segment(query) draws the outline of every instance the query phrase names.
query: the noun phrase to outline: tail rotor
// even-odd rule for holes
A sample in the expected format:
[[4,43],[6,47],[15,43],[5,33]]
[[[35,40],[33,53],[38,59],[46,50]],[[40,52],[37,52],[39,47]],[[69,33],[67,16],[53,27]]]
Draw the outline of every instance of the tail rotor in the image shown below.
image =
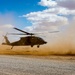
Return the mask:
[[[4,45],[8,43],[6,42],[10,43],[9,42],[7,38],[8,33],[5,34],[7,35],[1,35],[4,37],[2,41],[2,45]],[[5,41],[4,42],[4,40],[5,40]]]

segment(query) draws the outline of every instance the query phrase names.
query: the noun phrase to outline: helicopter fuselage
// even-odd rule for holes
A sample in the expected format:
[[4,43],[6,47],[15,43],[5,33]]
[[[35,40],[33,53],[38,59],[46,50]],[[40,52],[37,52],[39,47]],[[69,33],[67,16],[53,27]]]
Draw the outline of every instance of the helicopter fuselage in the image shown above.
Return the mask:
[[10,45],[15,46],[21,46],[28,45],[26,46],[30,45],[32,47],[35,45],[37,45],[38,48],[39,46],[40,45],[48,43],[42,39],[42,38],[34,36],[28,36],[26,37],[21,37],[20,40],[12,43],[10,43]]
[[38,46],[48,43],[41,38],[33,35],[36,35],[33,33],[29,33],[20,29],[16,28],[14,28],[14,29],[19,31],[23,33],[24,34],[18,34],[10,33],[13,35],[28,35],[25,37],[21,37],[20,40],[10,43],[10,42],[7,37],[8,36],[4,36],[6,43],[1,43],[4,45],[8,45],[12,46],[11,50],[13,47],[14,46],[29,46],[34,47],[32,46],[37,45],[38,49],[40,47]]

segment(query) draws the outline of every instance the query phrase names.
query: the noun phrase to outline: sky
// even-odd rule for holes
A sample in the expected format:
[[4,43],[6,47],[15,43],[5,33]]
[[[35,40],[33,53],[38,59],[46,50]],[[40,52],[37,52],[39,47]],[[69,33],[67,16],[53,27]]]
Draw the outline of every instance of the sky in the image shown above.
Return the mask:
[[[13,27],[17,27],[17,28],[31,32],[43,32],[46,37],[46,39],[50,40],[51,44],[54,41],[58,41],[59,38],[63,38],[61,39],[65,38],[66,35],[66,41],[68,37],[69,38],[71,39],[75,38],[74,30],[75,26],[74,23],[75,25],[75,0],[0,0],[0,36],[4,35],[9,32],[16,32],[14,29],[13,31]],[[51,33],[48,33],[54,31],[59,31],[59,33],[53,33],[49,34]],[[1,42],[3,38],[1,36]]]

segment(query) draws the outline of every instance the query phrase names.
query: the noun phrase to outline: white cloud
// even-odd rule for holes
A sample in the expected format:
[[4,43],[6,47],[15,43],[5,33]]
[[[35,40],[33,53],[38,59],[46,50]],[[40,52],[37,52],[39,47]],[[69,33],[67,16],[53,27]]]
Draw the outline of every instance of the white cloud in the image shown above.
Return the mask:
[[75,15],[75,10],[71,10],[64,8],[59,8],[59,10],[58,14],[67,15]]
[[[48,8],[42,11],[28,13],[28,14],[21,16],[22,17],[26,17],[32,24],[32,26],[25,27],[27,28],[25,29],[30,29],[31,31],[34,30],[40,31],[43,30],[53,30],[51,29],[55,30],[59,28],[60,26],[67,25],[69,22],[69,16],[72,16],[72,19],[75,15],[75,9],[72,9],[75,8],[73,6],[75,5],[73,4],[72,8],[73,7],[71,10],[70,8],[64,5],[69,5],[67,4],[71,3],[71,0],[41,0],[38,4],[42,6],[44,6],[48,7]],[[72,3],[75,1],[75,0],[72,0]]]
[[38,2],[39,5],[49,7],[55,7],[59,6],[60,7],[64,7],[69,9],[73,9],[71,10],[75,9],[75,0],[40,0],[42,1]]
[[31,26],[27,26],[27,28],[26,26],[24,30],[29,32],[33,31],[33,27]]
[[7,25],[1,25],[0,28],[12,28],[15,27],[10,24],[5,24]]
[[5,24],[7,25],[1,25],[0,28],[0,34],[2,34],[0,35],[5,34],[11,31],[14,26],[10,24]]
[[75,8],[75,0],[56,0],[58,6],[64,7],[69,9],[74,10]]
[[53,4],[50,2],[54,2],[56,5],[53,6],[57,6],[52,8],[51,7],[45,10],[45,12],[56,13],[56,14],[67,15],[75,15],[75,0],[54,0],[56,1],[50,0],[42,0],[38,3],[41,3],[43,7],[44,6],[45,6],[45,2],[47,5],[46,6],[49,7],[51,5],[49,4]]
[[53,7],[57,5],[57,3],[55,1],[51,0],[41,0],[38,4],[42,6]]
[[[68,23],[68,19],[66,17],[60,16],[57,15],[58,12],[60,12],[57,10],[52,8],[52,9],[47,9],[43,11],[39,11],[39,12],[32,12],[26,15],[23,15],[23,17],[25,17],[32,22],[32,27],[30,26],[30,27],[27,27],[29,29],[31,28],[31,31],[33,29],[33,30],[49,30],[52,29],[52,26],[55,26],[56,27],[56,30],[58,26],[66,25]],[[52,12],[54,12],[53,14]],[[57,13],[56,12],[57,11]],[[56,11],[55,10],[56,10]],[[57,26],[57,27],[56,26]]]

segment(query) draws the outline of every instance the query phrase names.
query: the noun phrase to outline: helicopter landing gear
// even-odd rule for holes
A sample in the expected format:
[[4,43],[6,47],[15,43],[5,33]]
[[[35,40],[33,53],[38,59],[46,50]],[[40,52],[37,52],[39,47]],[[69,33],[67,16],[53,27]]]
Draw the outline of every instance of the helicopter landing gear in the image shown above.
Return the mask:
[[30,46],[33,47],[33,45]]
[[39,45],[37,45],[37,48],[39,48]]
[[13,46],[10,48],[13,49]]

